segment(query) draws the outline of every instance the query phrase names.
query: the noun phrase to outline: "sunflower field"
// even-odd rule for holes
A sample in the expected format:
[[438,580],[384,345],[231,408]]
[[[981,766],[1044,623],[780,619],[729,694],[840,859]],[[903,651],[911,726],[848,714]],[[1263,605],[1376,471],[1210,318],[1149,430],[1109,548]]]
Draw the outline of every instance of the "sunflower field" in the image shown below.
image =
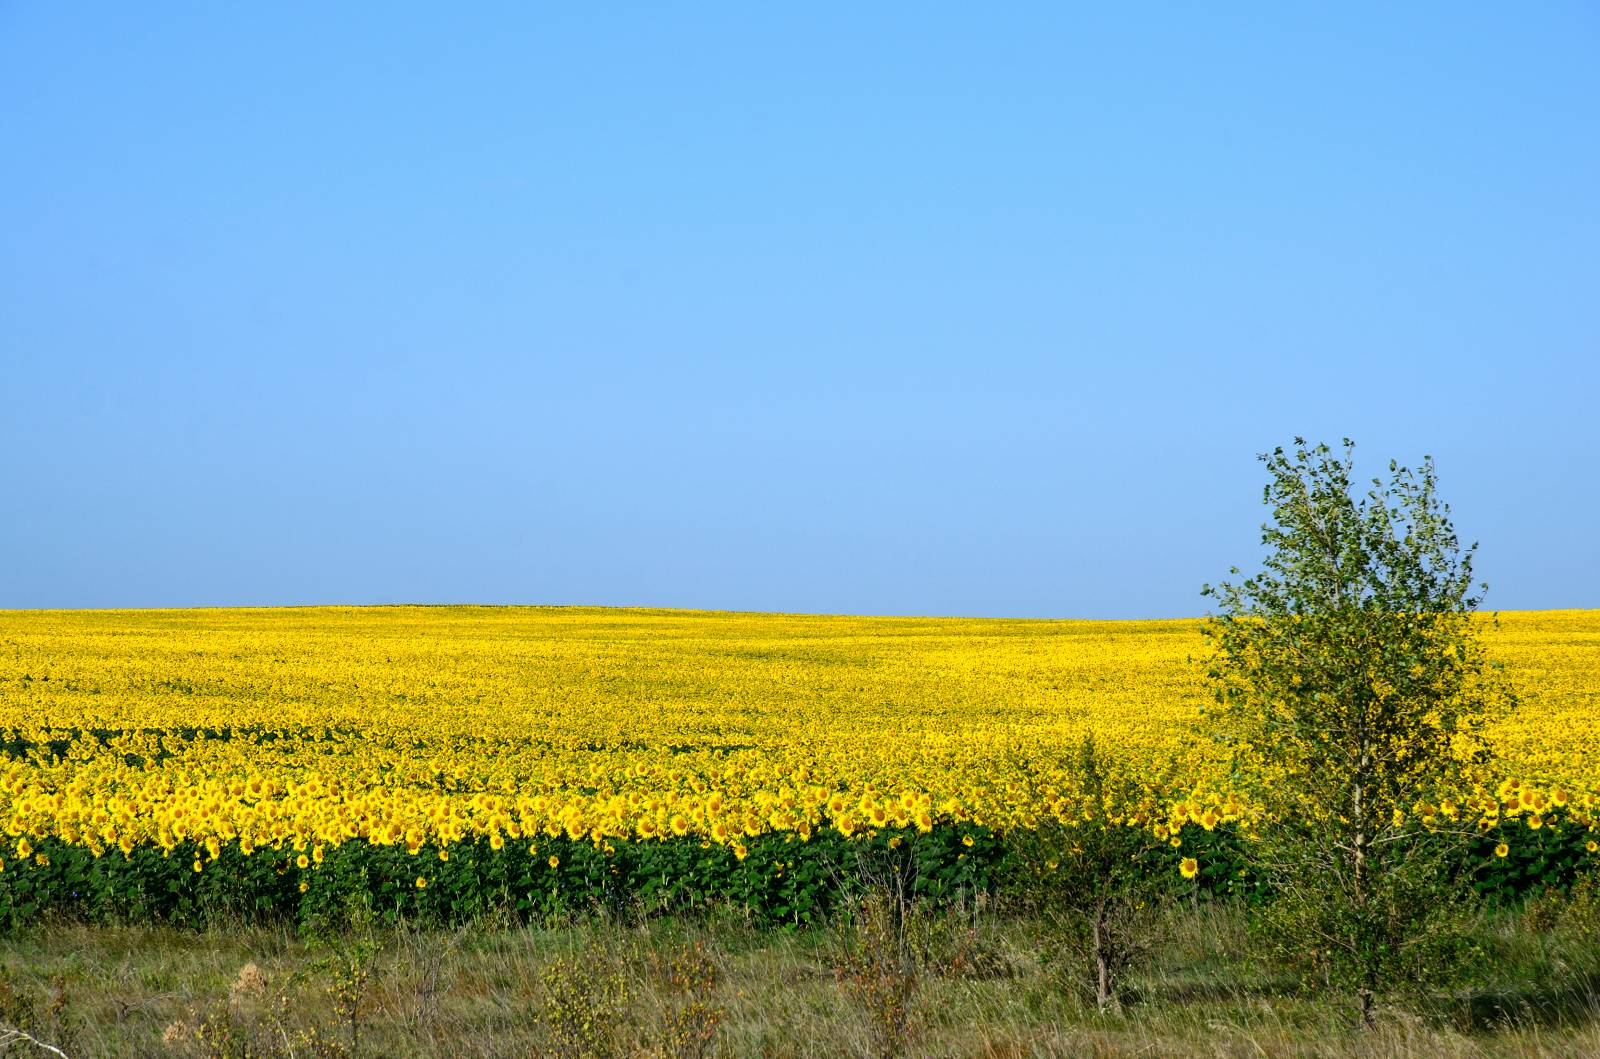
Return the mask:
[[[96,916],[180,918],[223,909],[242,915],[319,915],[356,893],[397,914],[457,917],[500,906],[531,916],[600,901],[674,907],[729,901],[771,921],[803,920],[824,911],[844,858],[864,848],[916,859],[918,887],[936,896],[992,889],[1005,862],[1007,835],[1049,819],[1145,828],[1171,847],[1173,875],[1220,887],[1236,876],[1227,850],[1266,822],[1229,785],[1226,764],[1196,722],[1205,703],[1198,622],[873,618],[585,608],[384,607],[239,610],[0,612],[0,915],[11,923],[49,911]],[[1595,854],[1600,821],[1600,611],[1505,613],[1485,634],[1524,702],[1493,734],[1494,769],[1417,813],[1481,829],[1488,885],[1521,888]],[[1109,806],[1083,796],[1072,762],[1086,734],[1140,795]]]

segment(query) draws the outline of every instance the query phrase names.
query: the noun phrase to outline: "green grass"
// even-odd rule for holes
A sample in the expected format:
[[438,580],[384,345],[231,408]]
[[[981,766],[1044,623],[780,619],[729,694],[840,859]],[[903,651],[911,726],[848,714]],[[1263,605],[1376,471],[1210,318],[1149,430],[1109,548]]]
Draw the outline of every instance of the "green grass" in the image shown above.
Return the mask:
[[[861,938],[849,925],[780,932],[728,920],[585,921],[558,928],[514,927],[488,920],[450,931],[348,925],[323,938],[246,923],[197,931],[150,926],[38,925],[0,939],[0,1018],[73,1056],[325,1055],[490,1057],[564,1054],[543,1015],[549,1013],[547,967],[559,966],[612,1033],[615,1055],[699,1054],[659,1049],[664,1031],[691,1001],[719,1014],[713,1055],[774,1057],[876,1055],[869,1011],[839,972],[844,949]],[[1356,1028],[1350,1006],[1254,956],[1245,911],[1222,902],[1176,908],[1152,964],[1135,977],[1122,1014],[1100,1015],[1054,970],[1047,923],[984,913],[913,921],[912,1056],[987,1057],[1054,1056],[1539,1057],[1600,1055],[1600,944],[1545,903],[1485,921],[1481,939],[1485,956],[1470,986],[1386,1011],[1376,1032]],[[695,946],[716,972],[714,986],[674,989],[661,965]],[[232,1051],[197,1041],[193,1029],[207,1020],[233,1034]],[[371,977],[347,991],[343,1015],[336,989],[352,965],[365,963]],[[20,1041],[0,1050],[5,1055],[49,1054]]]

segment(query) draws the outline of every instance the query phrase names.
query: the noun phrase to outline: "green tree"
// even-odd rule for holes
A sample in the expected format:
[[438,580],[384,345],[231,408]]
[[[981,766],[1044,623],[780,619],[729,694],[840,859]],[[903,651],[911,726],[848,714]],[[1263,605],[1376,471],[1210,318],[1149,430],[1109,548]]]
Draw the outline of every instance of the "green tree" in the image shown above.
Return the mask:
[[1488,759],[1482,735],[1486,722],[1515,703],[1483,649],[1471,568],[1476,544],[1463,550],[1438,492],[1431,457],[1416,472],[1391,461],[1388,480],[1374,479],[1363,497],[1353,488],[1353,444],[1346,438],[1342,455],[1296,438],[1293,449],[1261,455],[1270,476],[1263,496],[1273,515],[1261,529],[1266,555],[1260,573],[1203,589],[1218,606],[1205,625],[1215,706],[1208,710],[1211,730],[1232,750],[1236,777],[1265,813],[1255,866],[1276,894],[1264,918],[1275,947],[1355,995],[1362,1023],[1373,1026],[1377,1000],[1402,986],[1427,984],[1459,965],[1466,952],[1463,895],[1451,870],[1451,852],[1471,836],[1450,799]]
[[1010,836],[1015,872],[1011,888],[1021,902],[1040,915],[1047,960],[1070,987],[1103,1012],[1122,1010],[1127,976],[1147,960],[1162,939],[1167,922],[1165,905],[1174,892],[1176,877],[1166,843],[1133,818],[1149,808],[1147,793],[1128,777],[1107,767],[1089,736],[1079,746],[1073,775],[1082,797],[1081,816],[1067,824],[1049,817]]

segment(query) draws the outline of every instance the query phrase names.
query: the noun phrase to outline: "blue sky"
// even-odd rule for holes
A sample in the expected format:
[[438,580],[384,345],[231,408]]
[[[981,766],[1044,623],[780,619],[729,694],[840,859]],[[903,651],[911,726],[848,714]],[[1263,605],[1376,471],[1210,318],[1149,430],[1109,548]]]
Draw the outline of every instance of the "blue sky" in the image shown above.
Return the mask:
[[1600,416],[1600,16],[1592,5],[1105,6],[837,5],[472,5],[125,5],[0,3],[0,486],[0,608],[418,602],[589,603],[825,612],[1115,617],[1198,615],[1200,584],[1256,557],[1262,472],[1253,455],[1292,438],[1355,438],[1371,469],[1432,454],[1496,608],[1600,607]]

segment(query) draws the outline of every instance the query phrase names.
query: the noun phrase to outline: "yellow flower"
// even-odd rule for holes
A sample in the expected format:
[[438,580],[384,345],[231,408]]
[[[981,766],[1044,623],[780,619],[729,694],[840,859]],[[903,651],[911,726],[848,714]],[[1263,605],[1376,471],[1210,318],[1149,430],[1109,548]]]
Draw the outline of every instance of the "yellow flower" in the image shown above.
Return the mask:
[[300,854],[295,861],[297,867],[301,869],[306,869],[309,865],[309,858],[304,854]]
[[1180,864],[1180,873],[1184,879],[1192,879],[1197,876],[1199,869],[1197,858],[1183,858]]
[[415,881],[415,888],[419,890],[427,889],[427,881],[425,877],[419,875]]
[[557,869],[561,861],[557,855],[551,855],[548,860],[549,867],[552,869]]
[[1494,852],[1495,856],[1499,858],[1505,858],[1509,852],[1509,847],[1507,843],[1502,842],[1495,847]]
[[969,834],[962,837],[962,844],[967,847],[971,848],[974,844],[974,838]]
[[[1192,629],[1138,624],[1109,630],[1050,624],[1014,628],[954,619],[931,630],[899,619],[802,620],[785,616],[608,611],[602,616],[528,609],[351,611],[313,608],[297,612],[0,612],[0,640],[29,646],[0,666],[0,681],[28,686],[0,703],[0,726],[35,747],[67,743],[57,754],[0,761],[0,848],[15,869],[36,863],[32,838],[89,851],[198,851],[202,870],[228,853],[267,852],[281,869],[348,841],[417,854],[466,841],[495,851],[520,842],[541,862],[535,839],[565,834],[573,841],[678,835],[725,845],[806,839],[819,830],[893,838],[938,827],[1000,836],[1038,821],[1125,823],[1173,844],[1186,824],[1260,832],[1272,824],[1222,777],[1219,758],[1204,748],[1181,750],[1176,735],[1197,704],[1194,690],[1168,679],[1189,652]],[[1450,820],[1509,837],[1508,819],[1600,837],[1600,719],[1590,701],[1600,663],[1572,647],[1600,631],[1600,611],[1511,614],[1497,650],[1512,665],[1541,675],[1541,702],[1495,730],[1499,761],[1465,783],[1404,807],[1404,821],[1434,828]],[[1085,798],[1064,753],[1090,731],[1106,741],[1138,790],[1132,805]],[[897,704],[933,698],[959,735],[954,754],[922,755],[920,723]],[[1039,679],[1041,658],[1070,679]],[[1170,779],[1156,767],[1178,751]],[[1061,723],[1029,724],[1038,709]],[[223,729],[260,736],[216,738]],[[39,679],[48,668],[73,679]]]

